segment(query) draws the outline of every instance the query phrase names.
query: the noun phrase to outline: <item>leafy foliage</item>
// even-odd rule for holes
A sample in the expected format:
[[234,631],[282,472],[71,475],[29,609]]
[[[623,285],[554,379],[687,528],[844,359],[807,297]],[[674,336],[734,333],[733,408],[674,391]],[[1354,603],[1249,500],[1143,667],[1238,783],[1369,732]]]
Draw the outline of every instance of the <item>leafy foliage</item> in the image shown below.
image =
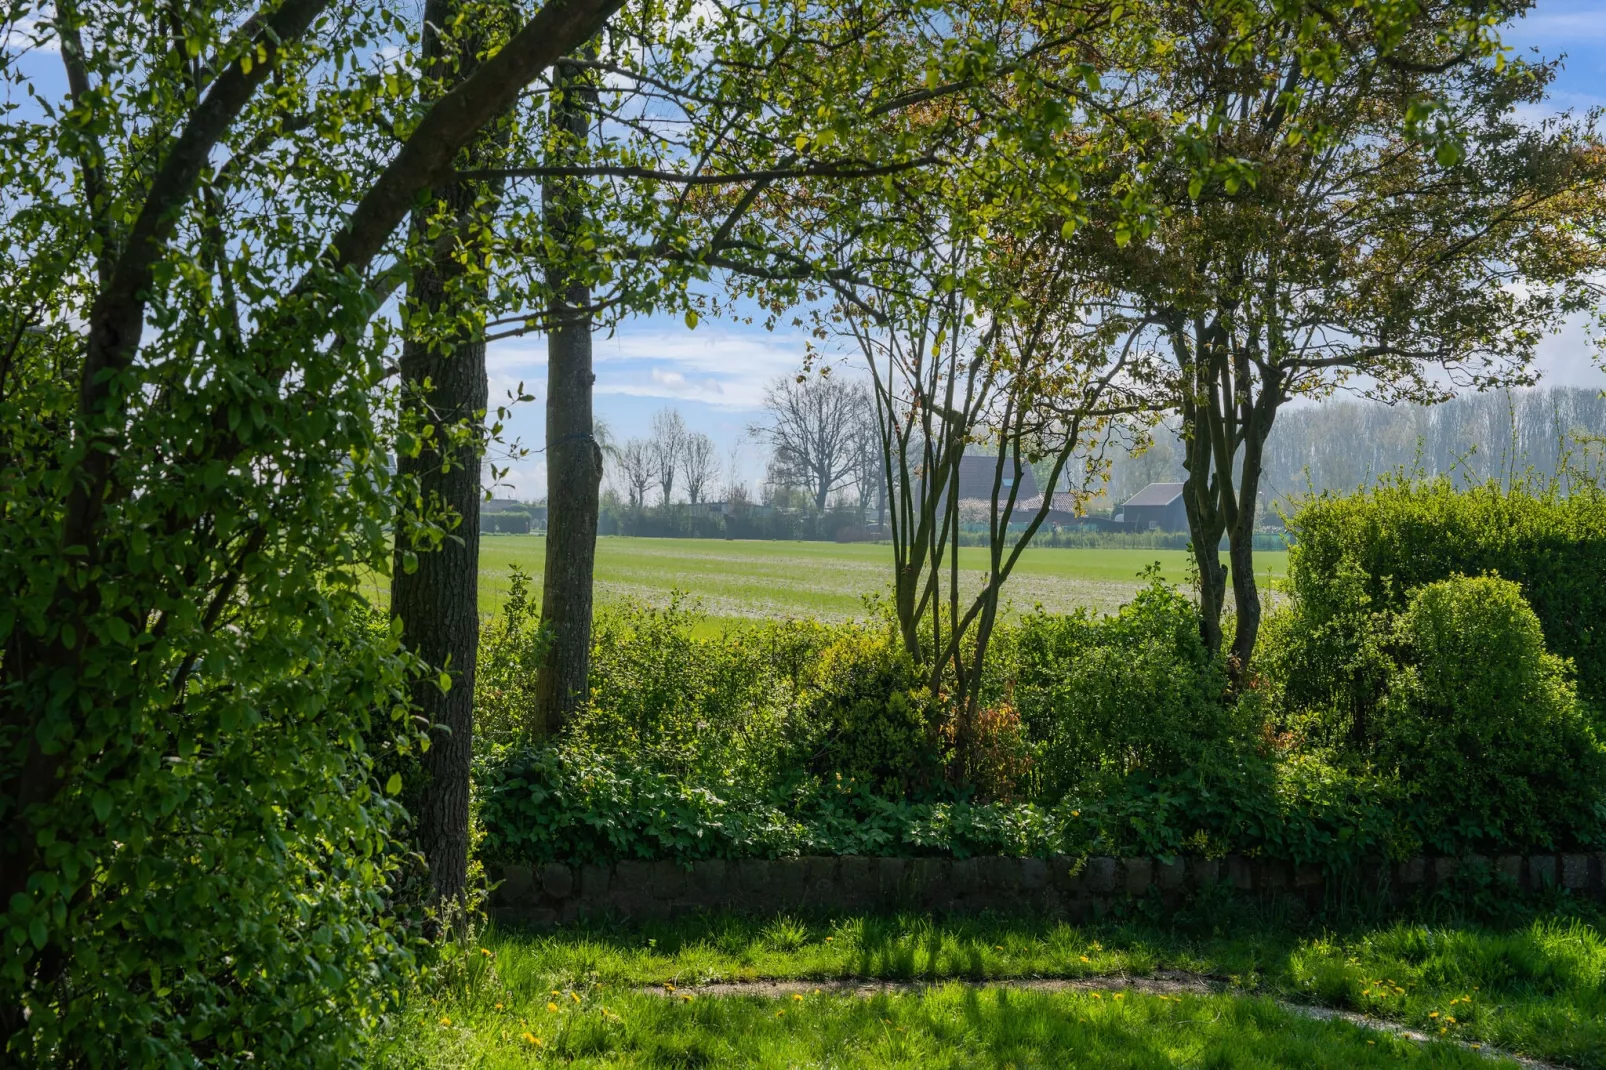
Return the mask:
[[1002,629],[984,711],[995,762],[982,779],[954,786],[939,777],[952,737],[917,686],[919,677],[884,624],[764,624],[713,638],[694,638],[696,615],[679,602],[667,610],[616,608],[602,618],[593,670],[594,707],[555,746],[488,748],[478,766],[489,856],[516,860],[739,857],[823,853],[889,855],[1006,853],[1149,855],[1255,853],[1342,870],[1365,859],[1414,853],[1601,843],[1606,756],[1585,722],[1560,660],[1545,652],[1536,621],[1510,582],[1482,578],[1432,585],[1414,595],[1403,615],[1337,604],[1318,627],[1294,612],[1274,617],[1268,675],[1234,698],[1222,664],[1204,651],[1194,604],[1156,579],[1114,617],[1031,615]]
[[[1401,610],[1413,589],[1451,576],[1495,573],[1519,585],[1538,618],[1548,650],[1575,663],[1581,693],[1593,703],[1606,699],[1606,498],[1582,485],[1565,497],[1554,489],[1486,484],[1459,491],[1446,477],[1423,482],[1396,475],[1351,496],[1321,495],[1303,503],[1288,522],[1296,538],[1289,557],[1289,581],[1304,617],[1319,626],[1341,613]],[[1352,634],[1363,637],[1368,631],[1357,622]]]
[[1422,821],[1438,850],[1520,843],[1557,847],[1599,843],[1606,838],[1606,751],[1583,717],[1565,663],[1545,651],[1538,620],[1515,584],[1495,577],[1449,579],[1425,585],[1413,593],[1395,632],[1401,661],[1373,726],[1375,759],[1422,808]]
[[1053,797],[1108,776],[1118,777],[1140,772],[1165,778],[1189,767],[1206,749],[1242,743],[1247,731],[1233,719],[1238,709],[1225,700],[1226,680],[1219,662],[1205,649],[1194,604],[1157,578],[1114,616],[1102,619],[1085,610],[1069,616],[1030,615],[1020,623],[1014,644],[1013,693],[1023,721],[1036,744],[1039,790]]

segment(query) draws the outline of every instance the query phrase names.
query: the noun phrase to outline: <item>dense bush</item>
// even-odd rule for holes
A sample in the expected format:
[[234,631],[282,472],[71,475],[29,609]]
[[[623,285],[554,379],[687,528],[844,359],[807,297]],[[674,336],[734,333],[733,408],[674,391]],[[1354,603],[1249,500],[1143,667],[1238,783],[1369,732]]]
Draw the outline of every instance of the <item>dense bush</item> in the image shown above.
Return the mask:
[[1515,584],[1493,577],[1451,579],[1426,585],[1413,593],[1394,634],[1400,661],[1373,725],[1371,742],[1379,767],[1400,781],[1409,799],[1421,808],[1421,821],[1435,848],[1446,850],[1514,844],[1565,846],[1600,843],[1606,824],[1606,756],[1582,714],[1564,662],[1545,651],[1539,621]]
[[730,778],[745,784],[771,783],[790,774],[789,721],[812,665],[830,641],[830,630],[814,622],[782,622],[755,628],[739,628],[710,636],[697,636],[698,614],[678,597],[664,608],[622,603],[598,612],[593,635],[590,708],[577,717],[570,734],[574,741],[602,752],[623,754],[642,767],[693,780]]
[[941,781],[944,756],[939,734],[938,707],[908,654],[886,628],[850,626],[839,629],[832,643],[820,651],[795,718],[793,737],[802,747],[810,771],[823,781],[840,782],[896,797],[928,792]]
[[1413,590],[1400,612],[1380,607],[1352,565],[1340,561],[1340,574],[1318,588],[1323,600],[1312,606],[1300,597],[1269,621],[1262,667],[1270,678],[1274,704],[1299,749],[1391,786],[1416,836],[1435,850],[1484,850],[1504,846],[1589,846],[1606,842],[1606,756],[1569,677],[1570,665],[1546,651],[1539,620],[1515,583],[1496,577],[1455,577]]
[[1226,701],[1226,675],[1201,640],[1197,612],[1189,599],[1156,578],[1114,616],[1101,618],[1086,610],[1062,617],[1039,612],[1026,617],[1014,631],[1013,665],[1004,665],[1023,724],[1034,743],[1037,787],[1046,797],[1056,797],[1093,781],[1140,772],[1162,777],[1183,771],[1210,749],[1238,747],[1245,738],[1240,706]]
[[1496,573],[1519,584],[1538,618],[1549,650],[1575,662],[1581,692],[1594,704],[1606,699],[1606,498],[1585,488],[1564,498],[1553,489],[1503,488],[1494,483],[1458,491],[1447,478],[1417,482],[1402,477],[1383,480],[1377,487],[1347,496],[1324,494],[1303,503],[1288,524],[1296,539],[1289,553],[1289,576],[1293,591],[1313,620],[1325,620],[1335,609],[1359,604],[1351,588],[1357,583],[1373,608],[1399,612],[1414,589],[1452,576]]
[[[1290,604],[1268,617],[1262,655],[1248,689],[1231,695],[1223,666],[1203,648],[1193,601],[1155,578],[1114,616],[1034,614],[999,628],[981,697],[986,761],[953,778],[952,717],[883,623],[762,623],[709,636],[690,607],[612,607],[598,616],[590,707],[563,738],[544,746],[508,746],[506,736],[482,750],[478,768],[488,855],[505,860],[739,857],[819,853],[908,854],[1249,852],[1340,869],[1367,857],[1400,857],[1425,848],[1450,851],[1594,846],[1606,842],[1606,756],[1568,679],[1567,663],[1547,652],[1539,621],[1515,584],[1493,577],[1436,581],[1395,598],[1349,556],[1306,557]],[[492,681],[506,681],[539,630],[499,619],[487,631]],[[507,720],[493,701],[481,715]]]

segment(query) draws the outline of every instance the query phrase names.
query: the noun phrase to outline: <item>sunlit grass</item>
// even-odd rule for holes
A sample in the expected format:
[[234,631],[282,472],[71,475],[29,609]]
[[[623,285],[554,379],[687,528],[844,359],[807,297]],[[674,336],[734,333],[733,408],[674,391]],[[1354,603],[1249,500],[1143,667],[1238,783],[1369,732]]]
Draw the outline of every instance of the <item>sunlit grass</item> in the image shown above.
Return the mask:
[[[1337,1023],[1314,1023],[1276,1006],[1275,999],[1323,1005],[1403,1023],[1429,1035],[1498,1047],[1585,1068],[1606,1068],[1606,943],[1598,923],[1547,915],[1505,928],[1409,924],[1303,931],[1240,915],[1189,930],[1128,923],[1076,926],[1045,919],[935,919],[924,917],[783,918],[714,918],[629,929],[599,926],[542,935],[492,930],[481,941],[484,949],[451,966],[428,1005],[415,1000],[387,1050],[387,1065],[500,1066],[550,1059],[582,1065],[1017,1066],[1202,1066],[1489,1065],[1445,1044],[1426,1049]],[[865,999],[823,991],[800,1002],[727,996],[674,1006],[688,986],[761,978],[827,983],[836,978],[879,978],[932,982],[938,989]],[[1014,978],[1146,975],[1162,970],[1185,971],[1212,979],[1220,994],[1171,996],[988,989],[986,984]],[[637,991],[647,985],[677,987],[670,1001]],[[515,1043],[529,1029],[543,1044]],[[887,1036],[883,1017],[906,1033]]]
[[1463,1067],[1495,1065],[1470,1052],[1437,1044],[1430,1048],[1342,1023],[1310,1022],[1262,998],[1231,996],[1149,996],[1132,993],[1048,993],[950,985],[914,993],[891,993],[865,998],[820,993],[779,1000],[754,997],[670,998],[592,987],[575,993],[521,992],[486,983],[479,998],[443,1003],[445,1013],[419,1023],[403,1042],[388,1046],[381,1059],[392,1067],[640,1066],[645,1067],[1151,1067],[1180,1065],[1210,1067]]

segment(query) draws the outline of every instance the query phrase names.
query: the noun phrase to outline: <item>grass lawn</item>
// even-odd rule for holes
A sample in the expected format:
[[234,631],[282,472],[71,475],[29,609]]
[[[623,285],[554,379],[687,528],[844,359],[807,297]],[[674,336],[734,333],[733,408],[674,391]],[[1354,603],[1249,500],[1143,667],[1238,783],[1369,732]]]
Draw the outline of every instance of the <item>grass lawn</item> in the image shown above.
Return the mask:
[[[878,544],[601,537],[598,541],[596,589],[599,600],[637,598],[662,604],[675,589],[698,598],[713,621],[732,623],[758,618],[810,615],[831,620],[863,615],[863,597],[887,588],[891,572],[891,548]],[[1052,611],[1068,611],[1084,605],[1106,612],[1114,610],[1138,588],[1142,570],[1158,561],[1167,580],[1182,583],[1187,573],[1186,552],[1167,550],[1083,549],[1028,549],[1004,589],[1016,611],[1028,611],[1039,602]],[[546,544],[542,536],[491,535],[482,539],[480,588],[481,612],[495,612],[505,598],[510,570],[515,564],[540,581]],[[961,549],[960,563],[966,577],[979,588],[987,550],[977,546]],[[1282,577],[1286,566],[1286,551],[1257,553],[1257,574],[1263,579]]]
[[[1316,1004],[1402,1023],[1430,1036],[1484,1044],[1589,1070],[1606,1067],[1606,947],[1597,916],[1540,915],[1499,927],[1402,923],[1331,931],[1301,930],[1216,910],[1212,929],[1160,929],[1136,923],[1077,927],[1046,920],[991,919],[935,921],[925,917],[758,921],[720,917],[626,930],[600,927],[542,935],[490,931],[473,950],[444,965],[435,984],[404,1011],[378,1055],[384,1067],[626,1066],[1289,1067],[1502,1065],[1460,1045],[1416,1043],[1340,1021],[1313,1021],[1278,1002]],[[1043,991],[1007,987],[1010,978],[1144,975],[1176,969],[1211,978],[1221,991],[1165,995],[1110,991]],[[686,997],[686,986],[758,978],[827,982],[842,978],[924,979],[932,986],[865,996],[807,989],[779,998],[750,994]],[[641,989],[668,984],[680,989],[667,998]]]

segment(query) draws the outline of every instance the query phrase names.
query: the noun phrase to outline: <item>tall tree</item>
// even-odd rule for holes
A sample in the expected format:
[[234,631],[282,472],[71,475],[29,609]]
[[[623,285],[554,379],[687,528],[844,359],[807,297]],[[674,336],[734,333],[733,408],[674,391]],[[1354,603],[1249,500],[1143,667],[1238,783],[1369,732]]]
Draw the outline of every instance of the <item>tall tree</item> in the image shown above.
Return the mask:
[[[1550,70],[1506,63],[1487,40],[1487,27],[1456,3],[1425,4],[1383,31],[1363,7],[1322,19],[1313,41],[1300,38],[1309,25],[1275,4],[1253,10],[1253,21],[1190,5],[1163,8],[1161,25],[1175,45],[1175,62],[1156,72],[1152,89],[1161,107],[1190,119],[1174,153],[1153,159],[1154,195],[1172,206],[1145,238],[1106,246],[1135,334],[1150,337],[1171,360],[1185,452],[1184,498],[1200,577],[1204,636],[1212,650],[1225,645],[1220,623],[1229,576],[1235,613],[1228,658],[1236,677],[1248,671],[1262,616],[1252,556],[1267,438],[1283,405],[1297,396],[1321,396],[1343,382],[1359,380],[1367,393],[1392,400],[1437,400],[1455,390],[1529,381],[1535,345],[1546,329],[1595,300],[1603,249],[1588,236],[1601,226],[1604,153],[1591,122],[1524,123],[1517,107],[1541,102]],[[1308,48],[1325,40],[1336,49],[1332,64],[1312,64]],[[1226,536],[1231,569],[1220,562],[1217,545]],[[1097,257],[1101,235],[1087,231],[1087,246]],[[1500,17],[1516,16],[1526,5],[1500,8]]]
[[[569,626],[569,622],[589,621],[592,613],[592,563],[595,551],[603,454],[594,434],[592,289],[583,257],[577,257],[589,225],[585,184],[580,178],[561,174],[548,177],[542,186],[543,220],[550,250],[544,261],[547,308],[548,391],[546,405],[546,446],[548,481],[548,525],[541,613],[549,633],[536,683],[536,714],[544,732],[556,732],[584,700],[588,690],[590,629]],[[595,70],[585,62],[569,61],[558,64],[550,106],[547,167],[557,170],[576,167],[587,157],[587,148],[598,107]],[[592,47],[584,57],[596,56]]]
[[773,452],[772,472],[777,483],[806,491],[818,511],[824,511],[832,493],[852,485],[861,475],[861,454],[865,430],[871,420],[871,401],[863,384],[843,375],[819,375],[778,378],[766,391],[763,404],[767,420],[752,427],[749,434],[769,442]]
[[[509,256],[543,272],[556,254],[568,257],[570,283],[587,282],[588,303],[569,305],[574,323],[586,311],[594,328],[636,312],[678,312],[694,328],[702,311],[728,311],[730,294],[754,299],[772,324],[798,301],[818,299],[833,281],[853,277],[854,244],[825,239],[819,226],[779,226],[790,215],[853,217],[860,213],[855,191],[896,174],[938,164],[951,134],[947,124],[926,125],[916,137],[892,118],[943,97],[964,100],[977,85],[1005,80],[1024,55],[1059,43],[1028,31],[999,35],[1000,17],[991,6],[957,2],[937,8],[917,0],[820,0],[778,6],[763,0],[742,0],[663,18],[652,4],[623,11],[591,55],[570,60],[575,69],[603,76],[587,140],[568,158],[551,155],[469,174],[555,185],[587,209],[574,220],[585,236],[557,246],[524,215],[505,237]],[[550,542],[543,587],[544,623],[553,639],[541,671],[542,730],[556,732],[586,693],[596,497],[595,455],[584,453],[589,396],[548,420],[548,485],[580,488],[554,497],[551,516],[578,509],[573,536]],[[495,338],[550,329],[554,311],[543,302],[497,320]],[[563,397],[590,387],[590,363],[574,359],[572,382]],[[724,286],[695,296],[692,287],[717,275]]]
[[[388,11],[370,5],[291,0],[266,5],[66,4],[39,21],[20,5],[11,24],[69,68],[67,99],[10,45],[0,56],[8,97],[55,101],[50,108],[10,114],[0,149],[3,355],[0,382],[0,708],[0,1046],[9,1058],[114,1066],[135,1050],[171,1064],[244,1061],[252,1051],[315,1051],[332,1060],[356,1058],[355,1023],[372,1020],[377,992],[397,982],[395,940],[375,918],[385,891],[391,810],[362,743],[368,721],[406,708],[408,660],[368,624],[364,585],[389,566],[392,503],[379,390],[395,357],[394,334],[372,316],[407,270],[399,232],[421,195],[450,184],[459,154],[556,59],[596,33],[614,2],[554,0],[536,8],[468,79],[421,107],[406,67],[383,59],[403,39]],[[289,987],[274,967],[316,948],[321,967]],[[415,745],[404,721],[373,733],[387,747]]]
[[716,446],[711,438],[704,432],[692,432],[687,436],[683,455],[685,484],[689,500],[693,505],[700,502],[706,489],[717,474],[718,463]]
[[677,409],[664,408],[654,415],[652,422],[652,432],[649,441],[662,505],[670,504],[677,475],[683,471],[688,437],[688,432],[683,418]]
[[645,506],[647,490],[655,481],[656,470],[650,443],[644,438],[631,438],[619,447],[615,454],[615,461],[626,486],[628,503],[633,507],[639,508]]
[[[460,899],[466,890],[469,840],[469,785],[472,750],[474,677],[479,641],[478,599],[481,438],[488,402],[485,343],[480,325],[490,284],[485,269],[487,227],[500,191],[498,181],[457,180],[432,190],[427,205],[413,211],[412,238],[422,260],[412,274],[403,315],[407,331],[399,362],[402,421],[407,439],[417,447],[397,454],[407,493],[398,519],[391,592],[391,615],[400,623],[402,642],[433,670],[415,680],[411,698],[430,726],[431,745],[420,758],[424,782],[408,786],[417,839],[428,866],[432,895],[441,900]],[[421,88],[429,100],[468,80],[493,44],[506,9],[456,0],[430,0],[424,7],[420,53]],[[492,124],[462,152],[462,166],[492,166],[505,149],[508,133]],[[449,243],[430,239],[443,233],[454,237]]]

